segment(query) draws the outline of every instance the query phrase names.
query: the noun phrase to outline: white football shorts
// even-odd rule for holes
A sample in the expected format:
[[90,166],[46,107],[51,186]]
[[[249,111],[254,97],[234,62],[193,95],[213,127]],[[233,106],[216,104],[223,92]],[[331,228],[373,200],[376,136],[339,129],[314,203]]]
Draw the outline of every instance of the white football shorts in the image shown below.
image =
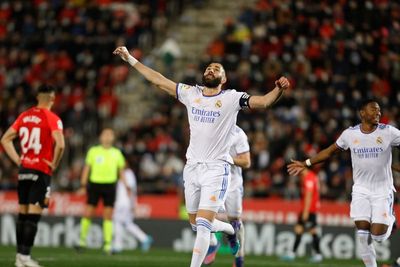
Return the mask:
[[243,208],[242,204],[243,196],[243,181],[242,177],[232,177],[231,182],[228,189],[228,193],[227,197],[225,201],[225,210],[228,217],[230,217],[237,218],[241,216]]
[[223,206],[227,195],[227,191],[230,181],[230,163],[216,163],[186,163],[183,173],[184,188],[186,208],[188,213],[192,214],[196,213],[200,209],[218,212],[219,208]]
[[353,192],[352,195],[352,199],[350,209],[350,217],[355,221],[367,221],[371,223],[391,225],[394,219],[393,209],[394,197],[392,192],[387,195],[371,195],[363,193]]

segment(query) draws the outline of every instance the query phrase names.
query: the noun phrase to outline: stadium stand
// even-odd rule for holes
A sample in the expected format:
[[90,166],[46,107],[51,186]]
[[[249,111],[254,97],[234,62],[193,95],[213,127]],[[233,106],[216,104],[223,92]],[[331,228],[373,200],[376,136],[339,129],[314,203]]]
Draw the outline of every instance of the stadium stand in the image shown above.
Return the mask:
[[[286,174],[286,163],[292,158],[304,158],[333,142],[342,130],[358,121],[356,106],[359,100],[365,97],[377,97],[382,105],[382,121],[399,127],[400,75],[400,5],[394,1],[278,1],[258,0],[255,5],[243,6],[238,17],[225,19],[224,31],[211,42],[199,62],[185,62],[185,68],[175,68],[175,76],[188,83],[198,83],[205,65],[211,61],[219,61],[226,67],[228,78],[227,87],[260,94],[282,73],[290,77],[295,89],[288,92],[273,110],[263,113],[243,113],[238,117],[239,124],[248,134],[251,144],[253,167],[245,173],[245,195],[255,197],[274,197],[297,198],[299,194],[295,179]],[[77,187],[82,161],[82,154],[91,143],[99,127],[106,125],[118,115],[118,99],[114,96],[115,88],[127,79],[128,70],[124,64],[115,64],[110,53],[118,42],[126,41],[127,47],[152,47],[157,43],[161,24],[170,17],[180,13],[185,1],[175,1],[174,12],[169,12],[168,1],[137,1],[136,18],[126,19],[125,13],[107,1],[95,1],[90,4],[61,4],[57,1],[33,1],[31,5],[21,1],[0,5],[0,83],[2,103],[0,113],[0,133],[4,131],[17,113],[28,105],[27,98],[31,99],[36,85],[44,81],[53,82],[62,89],[55,110],[64,120],[69,148],[63,162],[64,167],[57,175],[58,190],[71,190]],[[184,107],[166,95],[158,94],[150,101],[157,101],[156,109],[140,123],[133,125],[121,135],[120,144],[138,175],[141,193],[167,193],[176,192],[183,164],[188,132]],[[351,171],[348,154],[342,154],[323,166],[317,167],[321,181],[322,198],[347,201],[351,187]],[[1,188],[15,188],[16,171],[9,160],[0,152]],[[400,190],[400,177],[395,175],[395,185]],[[393,160],[400,160],[397,149]],[[199,1],[200,5],[207,5],[207,1]],[[164,14],[161,20],[157,13]]]

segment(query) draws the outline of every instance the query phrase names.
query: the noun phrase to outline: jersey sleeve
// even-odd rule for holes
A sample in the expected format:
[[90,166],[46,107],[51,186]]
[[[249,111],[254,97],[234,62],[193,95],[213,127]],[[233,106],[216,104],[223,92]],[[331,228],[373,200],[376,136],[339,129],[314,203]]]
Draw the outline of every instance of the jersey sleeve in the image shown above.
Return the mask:
[[391,145],[394,146],[400,146],[400,130],[392,126],[389,126],[389,129],[391,133],[392,138],[391,139]]
[[117,165],[119,169],[123,169],[125,165],[125,159],[121,151],[119,149],[118,152],[118,158]]
[[305,191],[313,191],[315,186],[315,182],[313,180],[310,176],[308,176],[305,181],[304,183],[304,187]]
[[22,121],[23,114],[20,114],[15,121],[11,126],[11,128],[12,128],[17,132],[18,132],[21,125],[21,121]]
[[186,105],[189,103],[189,99],[188,96],[190,95],[191,91],[193,91],[195,87],[185,84],[181,83],[177,83],[176,88],[176,96],[178,100],[182,103]]
[[251,96],[246,93],[242,92],[239,92],[235,90],[231,90],[232,103],[233,103],[235,109],[239,111],[239,110],[247,108],[249,108],[249,100]]
[[86,165],[92,166],[94,162],[95,158],[94,152],[95,153],[93,146],[92,149],[91,147],[87,153],[85,161]]
[[51,114],[49,117],[49,125],[52,132],[55,131],[62,131],[63,129],[63,124],[60,118],[54,114]]
[[237,153],[239,154],[248,152],[250,151],[250,147],[248,141],[247,135],[241,130],[238,135],[238,138],[236,144],[235,143]]
[[336,145],[341,148],[341,149],[346,150],[349,148],[348,139],[347,141],[348,137],[347,139],[348,134],[348,130],[343,131],[342,133],[336,141]]

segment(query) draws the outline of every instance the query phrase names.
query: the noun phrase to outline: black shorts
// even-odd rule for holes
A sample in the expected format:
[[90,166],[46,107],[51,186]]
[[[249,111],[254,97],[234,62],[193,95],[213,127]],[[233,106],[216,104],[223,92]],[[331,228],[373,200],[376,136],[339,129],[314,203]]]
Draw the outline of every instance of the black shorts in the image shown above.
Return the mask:
[[18,178],[18,194],[19,204],[22,205],[34,204],[35,205],[39,204],[42,208],[46,207],[44,200],[45,200],[46,196],[50,196],[50,184],[51,176],[39,171],[31,169],[20,168]]
[[305,229],[311,229],[316,227],[317,225],[317,214],[315,213],[310,213],[307,221],[303,221],[302,216],[302,212],[301,212],[298,217],[298,221],[297,223],[298,225],[302,225]]
[[108,184],[102,184],[89,182],[88,184],[87,191],[87,204],[94,205],[92,206],[97,206],[99,199],[102,198],[104,206],[111,207],[115,206],[114,205],[115,200],[116,196],[116,183]]

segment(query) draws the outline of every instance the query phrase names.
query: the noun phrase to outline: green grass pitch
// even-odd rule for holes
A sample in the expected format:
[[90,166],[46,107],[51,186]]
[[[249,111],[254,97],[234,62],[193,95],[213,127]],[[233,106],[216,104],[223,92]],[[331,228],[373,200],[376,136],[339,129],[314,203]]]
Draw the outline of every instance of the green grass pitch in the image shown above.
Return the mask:
[[[178,253],[171,250],[161,249],[153,249],[146,253],[142,253],[140,250],[132,251],[126,251],[120,254],[108,256],[103,254],[101,250],[97,250],[91,249],[79,254],[72,249],[68,248],[33,248],[33,257],[39,261],[45,267],[129,267],[189,267],[191,256],[189,253]],[[281,262],[277,257],[254,256],[246,256],[245,267],[295,267],[312,266],[335,267],[339,266],[354,267],[360,267],[364,266],[360,260],[337,260],[327,259],[318,264],[309,263],[306,258],[298,259],[293,262]],[[8,246],[0,246],[0,267],[9,267],[14,266],[15,254],[15,248]],[[217,255],[216,261],[211,267],[232,267],[233,257],[226,255]]]

